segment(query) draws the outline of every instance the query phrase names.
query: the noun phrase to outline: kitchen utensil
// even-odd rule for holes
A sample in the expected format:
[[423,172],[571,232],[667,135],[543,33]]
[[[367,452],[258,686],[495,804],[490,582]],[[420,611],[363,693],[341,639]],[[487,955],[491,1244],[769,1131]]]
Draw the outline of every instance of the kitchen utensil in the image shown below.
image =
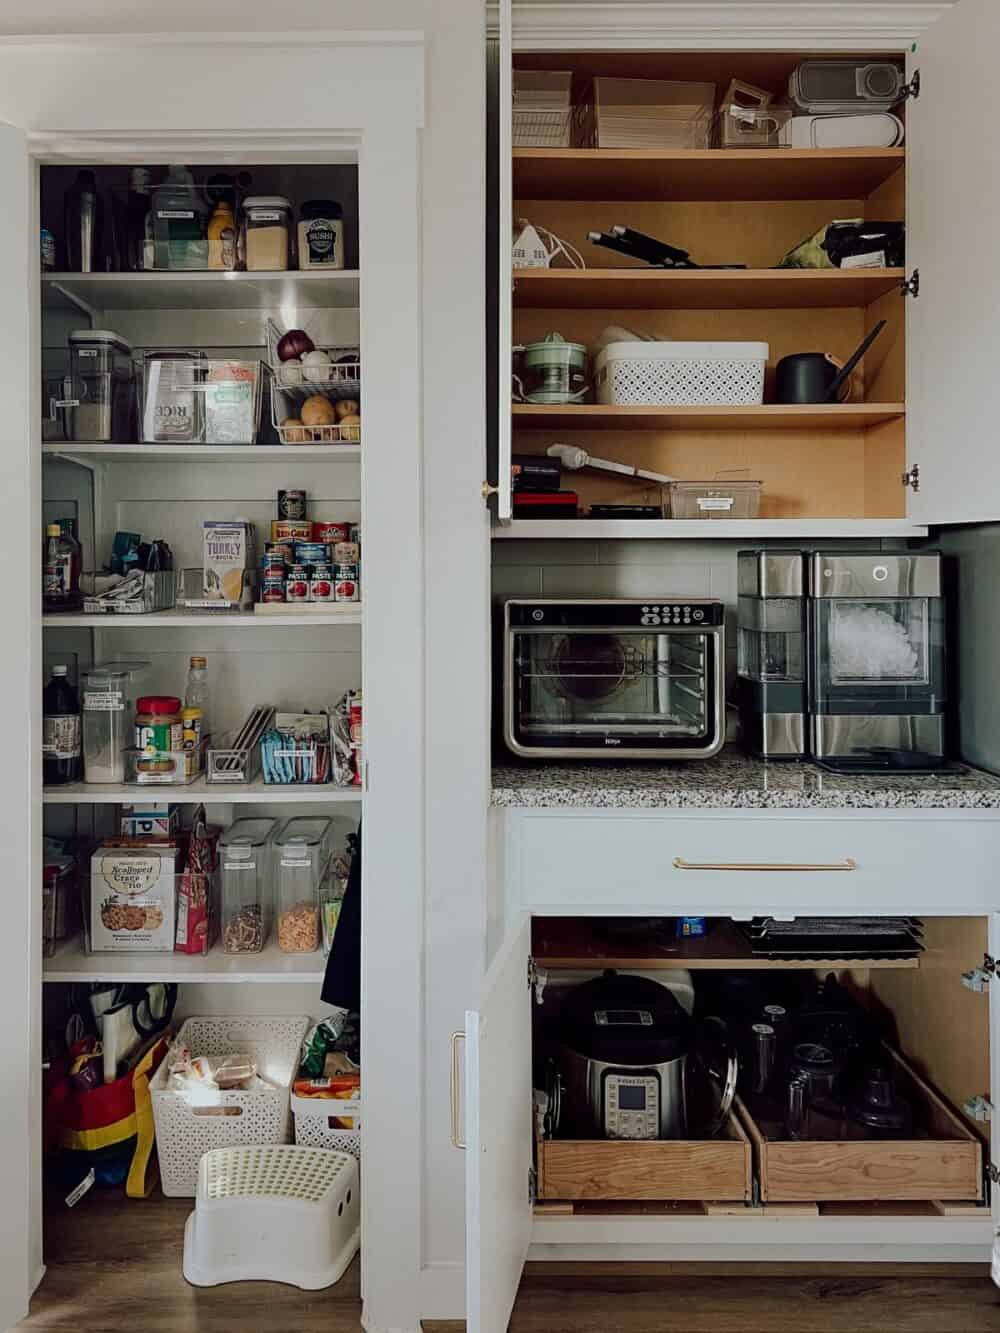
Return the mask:
[[702,758],[716,754],[724,742],[724,606],[709,599],[669,599],[509,599],[503,605],[500,639],[504,739],[513,753],[533,758]]
[[851,1120],[878,1138],[908,1137],[912,1128],[912,1108],[909,1102],[897,1095],[889,1069],[883,1065],[877,1064],[868,1069],[864,1076],[859,1094],[850,1107]]
[[[672,994],[655,981],[610,971],[576,988],[566,1000],[558,1022],[557,1063],[563,1082],[563,1129],[572,1136],[620,1139],[664,1139],[715,1134],[728,1114],[735,1090],[736,1060],[721,1019],[705,1025],[703,1036]],[[689,1073],[701,1090],[690,1106],[687,1088]]]
[[812,352],[792,354],[781,359],[777,364],[775,383],[777,402],[784,404],[814,404],[847,400],[850,396],[850,375],[884,328],[887,321],[882,319],[873,327],[846,362],[841,362],[830,353]]
[[594,244],[657,268],[706,269],[746,268],[746,264],[728,264],[702,265],[692,260],[689,252],[623,225],[615,224],[609,233],[600,231],[588,231],[588,240]]
[[580,448],[562,444],[552,444],[546,451],[549,458],[558,459],[563,466],[572,471],[588,468],[598,471],[607,472],[661,484],[667,484],[677,479],[672,476],[639,468],[633,465],[593,457]]

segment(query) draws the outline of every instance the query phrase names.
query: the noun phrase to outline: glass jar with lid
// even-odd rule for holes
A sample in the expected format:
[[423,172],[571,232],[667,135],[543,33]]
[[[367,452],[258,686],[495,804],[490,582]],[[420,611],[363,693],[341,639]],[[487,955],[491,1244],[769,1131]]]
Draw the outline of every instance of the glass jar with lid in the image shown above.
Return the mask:
[[325,817],[302,816],[288,819],[275,839],[277,871],[278,921],[278,943],[281,952],[315,952],[321,945],[320,910],[320,890],[331,854],[332,819]]
[[300,208],[297,238],[299,268],[304,270],[318,268],[332,270],[345,269],[343,209],[339,202],[326,199],[314,199],[306,202]]
[[142,661],[111,661],[80,672],[84,781],[89,784],[119,784],[125,781],[126,751],[133,741],[134,719],[133,693],[135,681],[150,664]]
[[290,269],[293,249],[292,238],[292,205],[285,196],[247,196],[243,205],[243,249],[247,271],[282,271]]
[[277,823],[276,819],[247,817],[236,820],[224,833],[219,842],[221,883],[223,951],[230,954],[258,953],[263,950],[270,929],[273,865],[272,842]]
[[134,382],[131,345],[114,331],[82,329],[69,333],[70,373],[61,405],[65,410],[65,435],[68,440],[107,442],[127,442],[131,439],[134,417]]

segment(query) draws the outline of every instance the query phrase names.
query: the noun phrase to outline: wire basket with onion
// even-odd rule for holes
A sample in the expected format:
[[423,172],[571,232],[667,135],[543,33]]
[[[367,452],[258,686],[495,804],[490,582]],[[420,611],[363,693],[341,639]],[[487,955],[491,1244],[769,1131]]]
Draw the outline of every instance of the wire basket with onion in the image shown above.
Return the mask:
[[282,334],[272,320],[267,320],[269,360],[273,373],[271,400],[273,423],[283,444],[324,443],[360,444],[361,432],[360,403],[360,355],[357,346],[317,346],[304,330],[295,329]]

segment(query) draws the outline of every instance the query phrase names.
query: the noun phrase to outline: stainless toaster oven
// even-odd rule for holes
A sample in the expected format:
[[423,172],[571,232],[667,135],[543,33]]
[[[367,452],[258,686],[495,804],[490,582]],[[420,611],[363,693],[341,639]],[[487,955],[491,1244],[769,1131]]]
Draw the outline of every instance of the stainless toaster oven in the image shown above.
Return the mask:
[[511,599],[504,602],[501,626],[503,739],[515,755],[534,758],[698,759],[717,754],[725,740],[725,683],[724,605],[711,599],[661,597],[646,599]]

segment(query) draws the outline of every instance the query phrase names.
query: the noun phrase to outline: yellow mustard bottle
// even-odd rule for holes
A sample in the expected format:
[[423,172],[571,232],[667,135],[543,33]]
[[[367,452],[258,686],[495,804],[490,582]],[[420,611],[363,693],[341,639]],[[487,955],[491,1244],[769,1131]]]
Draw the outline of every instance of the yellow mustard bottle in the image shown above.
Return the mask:
[[214,270],[233,270],[236,266],[236,226],[231,206],[227,200],[220,200],[216,206],[208,225],[208,268]]

